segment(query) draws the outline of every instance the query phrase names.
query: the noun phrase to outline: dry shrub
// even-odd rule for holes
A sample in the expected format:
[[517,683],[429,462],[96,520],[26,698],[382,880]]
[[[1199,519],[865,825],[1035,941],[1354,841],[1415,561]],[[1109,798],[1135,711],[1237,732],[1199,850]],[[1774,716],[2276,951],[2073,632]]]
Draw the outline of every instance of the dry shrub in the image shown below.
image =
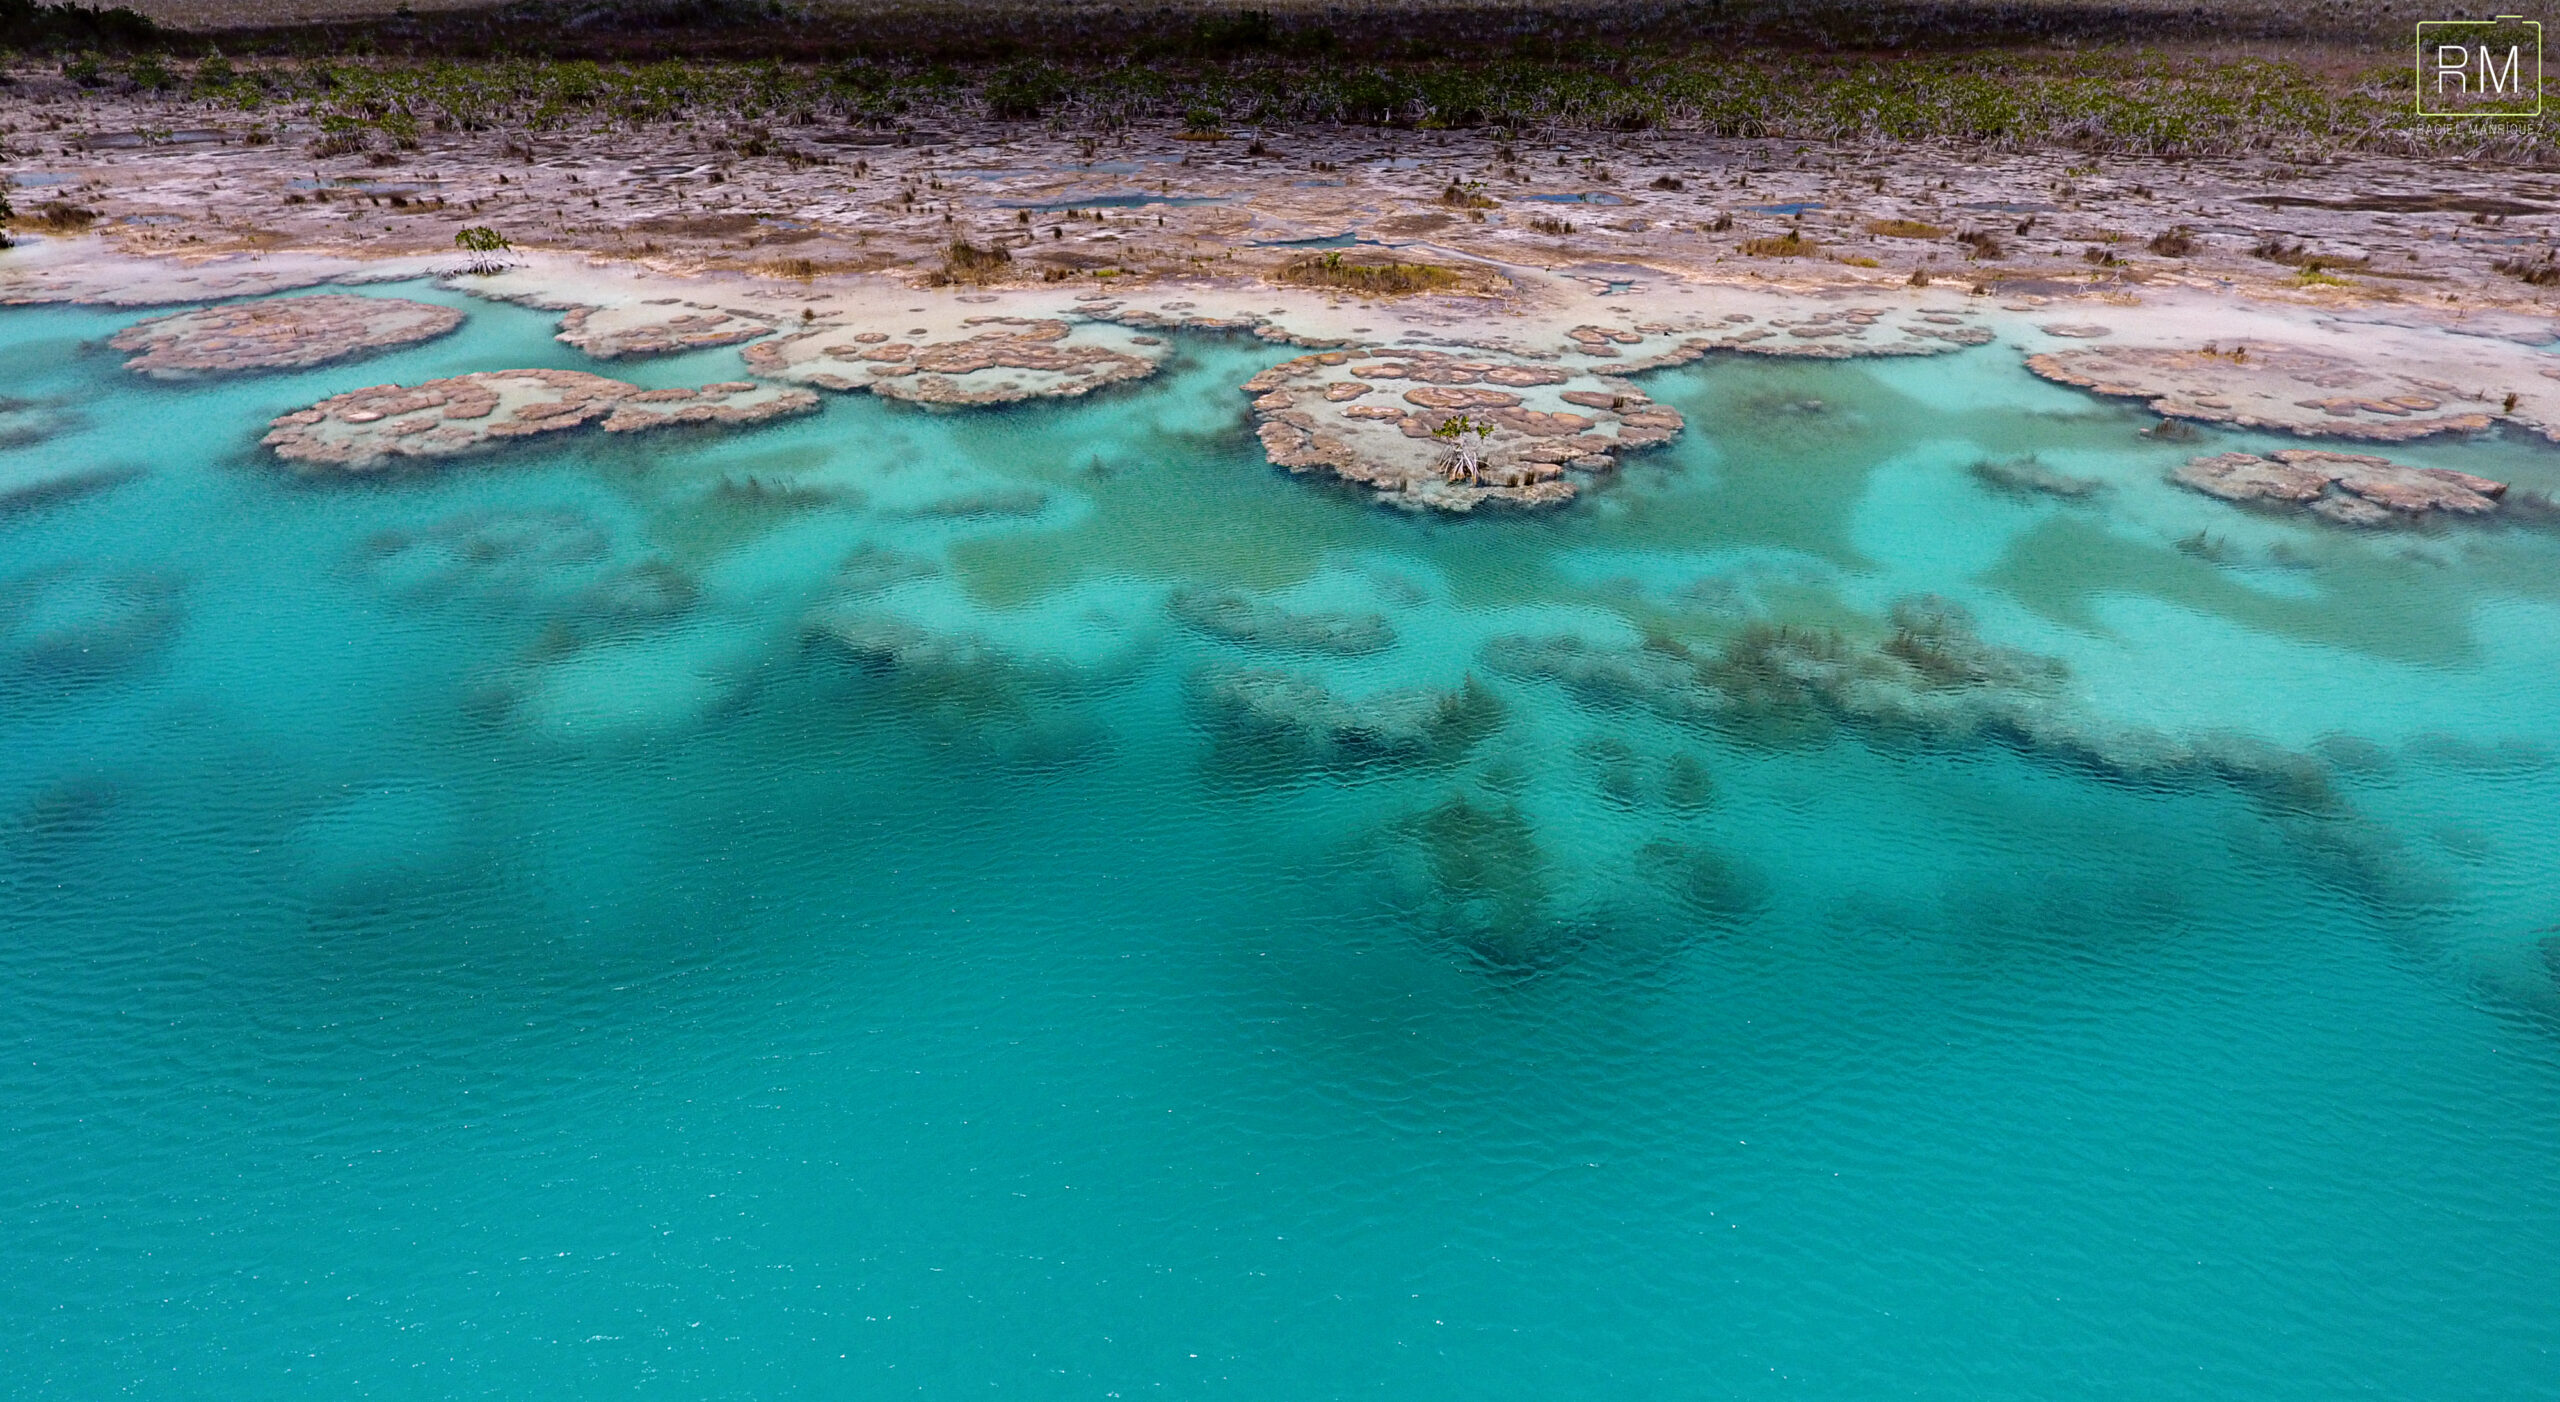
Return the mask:
[[1756,257],[1794,257],[1811,255],[1818,247],[1816,241],[1804,237],[1800,231],[1791,230],[1782,236],[1751,239],[1740,245],[1740,251],[1746,255]]
[[101,217],[97,211],[56,200],[39,207],[34,213],[17,221],[20,226],[52,233],[76,233],[87,229]]
[[2496,261],[2492,265],[2495,271],[2534,286],[2545,286],[2560,284],[2560,263],[2555,263],[2553,254],[2547,250],[2535,258],[2513,257]]
[[2148,250],[2155,255],[2166,257],[2186,257],[2194,250],[2195,241],[2192,229],[2180,224],[2162,232],[2150,240],[2147,245]]
[[1869,221],[1865,226],[1868,233],[1875,236],[1908,239],[1940,239],[1948,236],[1948,229],[1915,220],[1895,218]]
[[1398,262],[1366,262],[1346,260],[1339,252],[1296,258],[1280,269],[1278,280],[1297,285],[1338,289],[1366,295],[1394,295],[1446,291],[1456,288],[1463,280],[1456,270],[1436,265]]
[[2361,269],[2369,263],[2369,258],[2341,258],[2314,254],[2300,241],[2287,241],[2282,235],[2270,235],[2261,239],[2251,250],[2253,256],[2283,265],[2293,267],[2303,273],[2316,275],[2327,269]]
[[981,247],[963,239],[955,239],[946,247],[944,267],[935,280],[944,284],[967,283],[976,284],[1001,280],[1010,273],[1013,262],[1011,252],[1003,247]]
[[2288,241],[2280,235],[2270,235],[2260,239],[2251,249],[2252,256],[2290,266],[2301,266],[2307,259],[2306,246],[2298,241]]

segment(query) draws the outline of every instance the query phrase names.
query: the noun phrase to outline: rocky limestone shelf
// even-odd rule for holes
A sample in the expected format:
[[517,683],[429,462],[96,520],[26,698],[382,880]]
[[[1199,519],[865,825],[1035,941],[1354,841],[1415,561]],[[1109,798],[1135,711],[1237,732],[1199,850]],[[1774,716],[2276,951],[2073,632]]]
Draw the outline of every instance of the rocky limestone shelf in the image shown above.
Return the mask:
[[756,343],[743,352],[750,369],[760,375],[840,392],[865,392],[927,405],[957,407],[1012,403],[1037,398],[1070,398],[1155,373],[1161,348],[1114,324],[1031,317],[984,316],[966,319],[963,336],[936,340],[928,336],[894,337],[888,332],[860,327],[826,327]]
[[2559,437],[2535,411],[2560,404],[2545,382],[2525,381],[2509,365],[2479,366],[2451,343],[2419,373],[2300,345],[2252,341],[2225,347],[2102,346],[2030,355],[2026,366],[2041,377],[2113,397],[2141,399],[2163,417],[2314,436],[2388,442],[2485,429],[2503,415]]
[[476,373],[409,386],[383,385],[341,394],[273,421],[263,443],[286,463],[354,472],[379,471],[405,459],[445,459],[489,451],[507,442],[596,426],[615,434],[686,424],[748,425],[816,409],[817,397],[807,390],[740,381],[657,391],[579,371],[518,369]]
[[2410,467],[2379,456],[2291,449],[2260,456],[2236,452],[2195,458],[2170,474],[2177,483],[2223,500],[2280,509],[2299,509],[2340,524],[2371,527],[2436,514],[2477,518],[2498,511],[2508,485],[2448,469]]
[[576,305],[565,310],[555,339],[599,360],[672,354],[740,344],[773,334],[774,323],[739,311],[682,302],[674,298],[655,298],[607,307]]
[[327,293],[190,310],[137,322],[108,340],[110,348],[131,354],[124,368],[155,379],[174,380],[252,371],[305,368],[365,356],[445,335],[461,325],[465,315],[456,309],[402,299]]
[[[1623,453],[1660,445],[1682,430],[1682,416],[1618,378],[1557,365],[1426,350],[1365,354],[1332,350],[1301,356],[1264,371],[1247,382],[1268,461],[1296,473],[1318,470],[1373,489],[1380,501],[1408,509],[1465,512],[1487,504],[1522,507],[1562,505],[1579,490],[1567,475],[1610,472]],[[1434,432],[1457,415],[1493,426],[1484,442],[1481,471],[1471,480],[1452,477],[1449,445]]]

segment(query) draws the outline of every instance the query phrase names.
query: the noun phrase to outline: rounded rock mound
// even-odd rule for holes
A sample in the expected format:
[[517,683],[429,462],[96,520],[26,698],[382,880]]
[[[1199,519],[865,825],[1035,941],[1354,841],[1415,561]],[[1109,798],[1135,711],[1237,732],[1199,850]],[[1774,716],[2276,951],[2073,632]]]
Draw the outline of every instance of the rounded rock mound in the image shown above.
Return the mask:
[[2277,509],[2298,508],[2342,525],[2371,526],[2438,513],[2450,516],[2486,516],[2496,511],[2507,490],[2506,484],[2447,469],[2414,467],[2377,456],[2288,449],[2262,456],[2236,452],[2195,458],[2170,474],[2175,482],[2223,500]]
[[438,337],[458,328],[465,316],[457,309],[402,299],[326,294],[248,302],[187,311],[140,321],[109,339],[110,348],[132,354],[124,368],[159,380],[266,370],[304,368],[360,357]]
[[1333,350],[1299,357],[1264,371],[1247,383],[1268,461],[1295,473],[1318,469],[1374,490],[1380,502],[1414,510],[1470,511],[1480,505],[1541,508],[1570,502],[1579,490],[1568,474],[1607,473],[1624,452],[1661,445],[1683,429],[1683,417],[1621,379],[1556,365],[1427,350],[1360,353]]
[[811,391],[740,381],[658,391],[583,372],[551,369],[516,369],[468,374],[409,386],[382,385],[341,394],[273,421],[263,443],[288,463],[358,472],[381,470],[402,459],[441,459],[488,451],[503,442],[599,425],[607,432],[629,432],[683,424],[745,425],[816,409],[818,399]]
[[1043,398],[1076,398],[1101,388],[1154,374],[1158,358],[1143,352],[1151,345],[1123,328],[1099,322],[1073,323],[1057,319],[990,316],[970,319],[965,337],[891,340],[886,333],[831,326],[751,345],[743,354],[752,372],[841,392],[868,391],[886,397],[937,407],[986,406]]
[[[2524,383],[2502,401],[2483,390],[2307,346],[2252,342],[2225,348],[2212,344],[2193,349],[2152,346],[2106,346],[2030,355],[2026,367],[2044,378],[2110,396],[2148,400],[2150,410],[2165,417],[2314,436],[2388,442],[2489,428],[2498,412],[2514,413],[2519,399],[2545,400],[2538,388]],[[2447,347],[2447,362],[2429,369],[2478,377],[2486,367],[2451,362],[2457,348]]]

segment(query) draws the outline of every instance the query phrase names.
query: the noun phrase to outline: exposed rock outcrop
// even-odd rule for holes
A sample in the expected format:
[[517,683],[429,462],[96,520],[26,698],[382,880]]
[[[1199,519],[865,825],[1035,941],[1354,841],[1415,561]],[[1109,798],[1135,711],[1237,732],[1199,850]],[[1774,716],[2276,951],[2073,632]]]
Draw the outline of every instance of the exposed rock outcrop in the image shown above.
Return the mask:
[[556,339],[598,359],[661,355],[738,344],[773,334],[774,323],[751,315],[667,299],[652,299],[609,307],[572,306],[564,313]]
[[[2513,407],[2517,396],[2494,397],[2486,390],[2467,390],[2435,375],[2470,372],[2473,366],[2429,365],[2426,373],[2410,373],[2304,346],[2251,342],[2230,347],[2105,346],[2029,355],[2026,366],[2041,377],[2111,396],[2142,399],[2164,417],[2320,436],[2393,441],[2489,428],[2495,412]],[[2517,394],[2538,398],[2538,387],[2516,386]]]
[[892,398],[936,406],[973,406],[1081,396],[1108,385],[1152,375],[1158,362],[1128,330],[1112,324],[1054,319],[991,316],[970,319],[973,335],[947,340],[893,339],[885,332],[832,327],[799,333],[752,345],[743,354],[756,374],[842,392],[868,391]]
[[[1381,501],[1400,507],[1465,512],[1487,504],[1522,507],[1560,506],[1579,490],[1569,475],[1611,471],[1622,453],[1664,444],[1685,425],[1679,411],[1660,405],[1625,381],[1554,365],[1429,350],[1367,354],[1336,350],[1302,356],[1266,370],[1247,382],[1267,460],[1294,473],[1320,469],[1374,490]],[[1457,469],[1452,442],[1434,433],[1455,418],[1487,426],[1490,434],[1468,436],[1480,445],[1480,466],[1472,476]]]
[[2481,516],[2496,512],[2507,490],[2506,484],[2446,469],[2411,467],[2377,456],[2308,450],[2279,450],[2265,457],[2235,452],[2195,458],[2170,474],[2178,483],[2223,500],[2280,508],[2298,508],[2341,524],[2371,526],[2433,514]]
[[687,423],[744,425],[816,409],[816,396],[807,391],[738,381],[687,389],[642,390],[638,386],[577,371],[524,369],[475,373],[408,386],[384,385],[345,393],[274,420],[263,442],[287,463],[357,472],[379,470],[403,459],[441,459],[485,452],[507,441],[601,425],[607,432],[630,432]]
[[189,311],[139,321],[108,340],[112,349],[133,354],[125,368],[160,380],[262,370],[297,369],[364,356],[446,335],[464,322],[457,309],[402,299],[332,294],[255,301]]

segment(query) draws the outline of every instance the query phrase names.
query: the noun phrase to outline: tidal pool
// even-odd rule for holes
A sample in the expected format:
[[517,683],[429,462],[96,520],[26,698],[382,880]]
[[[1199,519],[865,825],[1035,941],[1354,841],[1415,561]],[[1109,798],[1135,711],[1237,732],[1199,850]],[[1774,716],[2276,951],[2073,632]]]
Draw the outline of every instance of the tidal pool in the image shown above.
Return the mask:
[[[0,311],[0,640],[0,1393],[31,1397],[883,1396],[2288,1398],[2560,1397],[2560,531],[2527,522],[2365,531],[2244,512],[2166,481],[2194,453],[2283,446],[2243,433],[2155,443],[2143,415],[2028,376],[2002,344],[1917,362],[1709,360],[1644,382],[1689,428],[1554,514],[1418,520],[1264,465],[1237,384],[1286,353],[1243,338],[1186,337],[1163,375],[1072,403],[940,415],[859,395],[755,432],[546,443],[402,476],[297,477],[255,446],[268,418],[354,387],[514,366],[588,367],[537,313],[410,285],[385,292],[469,309],[453,336],[353,365],[190,386],[141,381],[102,343],[142,312]],[[2405,459],[2560,492],[2549,445],[2495,440],[2394,448]],[[735,349],[613,367],[653,387],[734,375]]]

